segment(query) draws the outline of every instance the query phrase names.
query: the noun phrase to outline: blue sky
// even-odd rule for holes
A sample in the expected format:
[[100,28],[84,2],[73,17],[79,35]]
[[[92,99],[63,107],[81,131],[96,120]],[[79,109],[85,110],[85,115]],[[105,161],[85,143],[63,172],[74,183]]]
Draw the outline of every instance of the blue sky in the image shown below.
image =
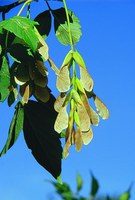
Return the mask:
[[[134,119],[135,108],[134,104],[135,100],[135,92],[134,94],[135,81],[135,2],[131,0],[67,0],[68,6],[78,17],[82,26],[82,30],[83,34],[80,41],[76,46],[78,50],[82,55],[86,63],[89,72],[94,80],[94,91],[104,102],[108,106],[110,113],[110,118],[105,121],[101,120],[98,127],[93,127],[94,137],[91,143],[87,146],[83,146],[81,153],[75,152],[74,147],[70,149],[70,155],[63,163],[62,177],[64,182],[70,183],[73,189],[75,189],[76,177],[76,173],[79,172],[84,180],[84,187],[82,194],[87,196],[89,191],[90,177],[89,172],[92,171],[99,181],[100,185],[99,194],[108,194],[112,195],[119,194],[126,190],[132,182],[135,182],[135,157],[133,152],[135,152],[135,117]],[[4,156],[0,158],[0,198],[3,200],[38,200],[36,199],[45,200],[51,198],[54,193],[54,188],[48,181],[54,181],[51,175],[47,172],[35,161],[27,147],[21,134],[18,140],[12,149]],[[8,128],[14,108],[8,109],[6,103],[0,105],[0,148],[1,150],[7,137]],[[50,55],[59,67],[63,59],[69,49],[59,43],[53,35],[53,29],[51,34],[47,41],[50,48]],[[49,68],[49,86],[52,90],[54,95],[57,96],[58,92],[55,88],[56,77]],[[33,11],[31,17],[46,9],[43,0],[39,0],[40,4],[33,3]],[[50,2],[53,8],[61,7],[63,3],[57,2]],[[10,12],[6,17],[10,17],[17,14],[20,7],[18,9]],[[132,196],[131,200],[135,200],[135,186],[132,187]],[[0,1],[0,5],[8,1]],[[60,198],[55,196],[56,200]],[[39,6],[37,10],[37,5]]]

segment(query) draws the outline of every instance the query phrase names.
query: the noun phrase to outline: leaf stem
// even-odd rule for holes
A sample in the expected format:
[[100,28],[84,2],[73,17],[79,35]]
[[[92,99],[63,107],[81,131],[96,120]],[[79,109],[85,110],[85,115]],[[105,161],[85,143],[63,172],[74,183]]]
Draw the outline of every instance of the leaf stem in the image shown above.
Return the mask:
[[67,22],[68,27],[68,31],[69,35],[70,43],[71,50],[74,50],[74,47],[72,39],[71,29],[69,17],[68,12],[67,3],[66,5],[66,0],[63,0],[63,2],[66,14]]
[[18,12],[17,16],[21,16],[20,15],[24,9],[26,5],[30,4],[33,0],[27,0],[23,5],[19,12]]

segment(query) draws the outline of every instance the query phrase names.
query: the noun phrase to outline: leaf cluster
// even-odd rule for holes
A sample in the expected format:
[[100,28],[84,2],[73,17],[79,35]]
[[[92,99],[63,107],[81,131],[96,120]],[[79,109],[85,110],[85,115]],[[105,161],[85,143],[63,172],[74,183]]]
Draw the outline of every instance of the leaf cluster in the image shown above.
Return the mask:
[[126,191],[117,197],[112,197],[108,196],[108,195],[103,197],[98,195],[98,192],[100,188],[98,180],[95,177],[91,172],[90,188],[89,195],[88,197],[85,197],[80,194],[82,189],[83,189],[83,186],[85,186],[82,178],[78,173],[76,177],[76,181],[77,187],[76,185],[76,190],[77,191],[73,192],[69,184],[65,183],[60,183],[52,182],[56,190],[56,193],[62,198],[60,199],[67,200],[130,200],[131,196],[131,187]]

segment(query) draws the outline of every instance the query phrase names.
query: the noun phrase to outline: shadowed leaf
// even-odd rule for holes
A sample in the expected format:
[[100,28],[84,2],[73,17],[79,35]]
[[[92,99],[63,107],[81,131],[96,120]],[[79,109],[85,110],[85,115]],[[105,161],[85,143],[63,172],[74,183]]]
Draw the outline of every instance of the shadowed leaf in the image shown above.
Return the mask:
[[8,136],[8,138],[4,147],[1,153],[0,152],[0,156],[4,155],[14,144],[18,138],[18,137],[20,133],[23,128],[24,112],[23,108],[21,103],[20,102],[16,105],[15,109],[16,107],[16,110],[14,114],[13,118],[10,125]]
[[36,16],[37,17],[33,20],[36,21],[40,24],[38,25],[36,25],[36,27],[39,32],[44,38],[45,39],[49,34],[51,27],[51,15],[49,10],[47,10],[43,12]]
[[77,174],[77,189],[78,193],[82,188],[83,184],[82,176],[81,178],[80,174]]
[[23,126],[24,133],[24,137],[28,147],[32,150],[32,153],[35,158],[40,165],[41,165],[48,171],[56,178],[60,175],[61,171],[61,167],[62,151],[61,143],[59,137],[59,136],[54,130],[54,124],[57,114],[53,107],[55,99],[53,95],[51,95],[50,100],[46,103],[32,101],[30,100],[24,107],[24,128]]
[[97,194],[99,187],[98,181],[97,180],[93,175],[91,172],[92,181],[91,184],[91,190],[90,195],[94,197],[95,197],[96,193]]

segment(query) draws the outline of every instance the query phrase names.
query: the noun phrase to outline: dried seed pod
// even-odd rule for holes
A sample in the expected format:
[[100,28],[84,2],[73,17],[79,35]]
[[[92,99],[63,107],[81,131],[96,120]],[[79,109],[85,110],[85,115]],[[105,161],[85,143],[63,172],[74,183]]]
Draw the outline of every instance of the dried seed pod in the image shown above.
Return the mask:
[[93,138],[93,133],[91,128],[86,132],[82,132],[82,140],[84,145],[88,145],[91,141]]
[[87,91],[91,92],[93,88],[94,83],[93,80],[88,72],[86,68],[82,68],[81,66],[80,71],[80,81],[82,82],[83,88]]
[[37,68],[41,75],[46,77],[48,75],[48,71],[46,67],[44,66],[44,62],[40,60],[36,60],[36,64]]
[[40,72],[36,71],[34,75],[34,81],[35,85],[39,86],[44,88],[45,87],[47,86],[48,80],[47,76],[42,76]]
[[98,96],[94,95],[93,99],[94,97],[94,102],[97,110],[99,114],[102,118],[103,119],[108,119],[109,117],[109,111],[105,104],[104,104]]
[[57,77],[56,85],[58,90],[61,92],[67,92],[70,88],[71,83],[70,74],[69,67],[70,66],[66,65],[61,68]]
[[63,106],[57,116],[54,126],[55,131],[59,133],[60,133],[65,129],[68,127],[68,114],[66,108],[66,106],[64,106],[64,108]]
[[29,71],[28,70],[28,66],[27,66],[22,63],[20,64],[18,64],[16,69],[14,73],[15,78],[16,76],[15,80],[17,80],[21,82],[26,82],[30,80]]
[[66,98],[66,93],[60,93],[56,100],[54,104],[54,109],[58,112],[59,112],[63,105]]
[[44,103],[48,101],[50,97],[50,92],[47,87],[42,88],[42,87],[35,85],[34,96],[40,101],[44,102]]

